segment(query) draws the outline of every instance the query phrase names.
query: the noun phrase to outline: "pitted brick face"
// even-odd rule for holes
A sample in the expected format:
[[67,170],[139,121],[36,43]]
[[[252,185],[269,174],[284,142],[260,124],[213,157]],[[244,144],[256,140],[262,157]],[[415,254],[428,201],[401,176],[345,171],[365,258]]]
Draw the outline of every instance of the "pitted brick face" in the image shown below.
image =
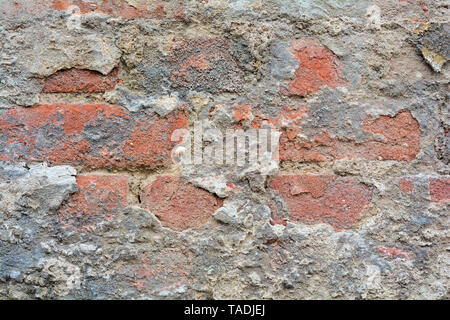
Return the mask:
[[140,0],[136,1],[118,0],[103,0],[92,3],[91,1],[81,0],[67,1],[69,0],[53,0],[52,3],[51,8],[57,10],[67,10],[74,6],[79,7],[82,14],[93,12],[101,13],[116,17],[121,17],[125,19],[148,18],[156,18],[160,19],[172,16],[173,17],[183,17],[183,2],[181,1],[176,2],[177,6],[174,8],[167,6],[167,3],[163,1],[152,1]]
[[[347,229],[352,227],[360,218],[371,201],[372,197],[372,192],[370,188],[363,184],[359,183],[353,178],[345,178],[323,175],[288,175],[277,177],[273,179],[270,185],[273,190],[277,191],[285,202],[288,210],[289,218],[295,221],[315,223],[326,223],[338,229]],[[276,203],[272,200],[272,211],[275,219],[279,220]]]
[[168,68],[170,72],[169,79],[174,87],[182,87],[200,91],[216,92],[220,91],[235,92],[239,90],[243,84],[243,72],[238,65],[234,58],[230,40],[215,38],[199,38],[201,39],[176,40],[171,47],[171,55],[168,62]]
[[378,250],[380,254],[388,258],[401,258],[408,259],[409,257],[409,256],[408,252],[405,251],[400,249],[392,248],[379,247]]
[[292,106],[283,106],[277,110],[277,114],[269,114],[261,111],[261,105],[241,104],[233,105],[233,113],[234,119],[237,123],[236,127],[240,127],[245,124],[256,129],[265,128],[269,127],[282,132],[284,130],[299,133],[301,132],[301,120],[307,117],[308,105]]
[[31,1],[25,0],[16,0],[9,4],[0,3],[0,8],[6,12],[0,12],[0,17],[3,13],[8,17],[19,17],[25,14],[32,14],[37,16],[41,16],[54,10],[59,11],[71,11],[76,14],[98,13],[120,18],[125,19],[171,19],[176,20],[183,19],[185,15],[185,9],[186,3],[182,0],[165,1],[131,0],[102,0],[98,1],[80,0],[35,0]]
[[409,178],[402,178],[400,179],[399,180],[399,184],[401,191],[405,193],[406,194],[411,195],[413,192],[414,188],[413,179]]
[[171,150],[176,143],[171,141],[171,132],[186,126],[186,114],[182,111],[176,111],[164,117],[144,114],[131,114],[122,107],[103,104],[91,105],[61,105],[42,105],[29,108],[18,107],[10,109],[0,117],[0,145],[4,151],[0,156],[0,160],[11,161],[46,161],[53,164],[81,165],[91,167],[157,166],[171,163]]
[[189,272],[191,267],[189,257],[186,253],[176,249],[167,249],[160,252],[143,255],[138,264],[132,267],[131,273],[129,270],[124,270],[124,274],[135,274],[132,285],[139,291],[144,292],[153,297],[157,297],[168,290],[178,291],[177,298],[192,298],[192,292],[185,292],[182,288],[190,286]]
[[366,150],[375,157],[385,160],[410,161],[416,157],[420,149],[420,125],[408,110],[402,110],[394,116],[380,116],[375,119],[369,118],[364,121],[364,130],[372,133],[377,136],[381,136],[381,139],[376,141],[371,141]]
[[44,81],[44,86],[42,92],[47,93],[71,93],[82,92],[87,93],[104,92],[113,90],[120,81],[118,78],[118,68],[116,68],[109,74],[105,76],[98,72],[94,71],[73,68],[73,69],[59,71],[48,77]]
[[124,176],[77,176],[77,183],[79,191],[71,196],[58,213],[59,220],[64,228],[73,228],[76,230],[89,232],[94,230],[100,223],[117,220],[121,210],[127,206],[128,178]]
[[317,134],[312,137],[305,138],[304,136],[292,134],[292,131],[299,130],[299,127],[288,128],[284,128],[280,140],[280,159],[287,161],[302,162],[313,161],[317,162],[347,159],[389,160],[404,161],[411,161],[415,159],[420,150],[420,129],[419,124],[409,111],[403,110],[398,113],[394,116],[382,116],[375,118],[368,118],[363,121],[363,130],[368,133],[367,137],[365,141],[357,142],[345,137],[340,138],[332,136],[327,130],[320,130]]
[[[262,106],[255,104],[239,104],[232,107],[235,127],[239,128],[245,125],[253,128],[270,127],[282,133],[279,142],[279,156],[281,161],[298,162],[320,162],[347,159],[353,159],[411,161],[415,159],[420,150],[420,126],[409,110],[402,110],[392,116],[367,117],[355,126],[355,129],[366,135],[362,141],[355,141],[352,136],[337,137],[330,134],[327,129],[319,130],[312,135],[304,134],[303,122],[315,120],[309,116],[308,105],[292,106],[284,106],[278,109],[276,115],[270,115],[262,111]],[[345,129],[343,125],[341,129]]]
[[450,178],[432,178],[429,182],[429,188],[432,202],[441,202],[445,203],[450,202]]
[[298,61],[299,65],[295,73],[294,79],[288,83],[287,88],[282,87],[282,93],[290,95],[295,95],[304,96],[313,93],[326,86],[331,89],[335,89],[347,85],[347,80],[343,77],[342,66],[337,57],[328,49],[323,46],[317,39],[311,38],[302,38],[292,42],[291,47],[292,53]]
[[166,176],[158,176],[152,184],[144,187],[142,194],[142,202],[147,209],[158,217],[165,226],[174,230],[180,231],[201,226],[211,220],[211,216],[216,210],[222,206],[223,201],[214,195],[204,190],[187,183],[182,179],[178,177]]

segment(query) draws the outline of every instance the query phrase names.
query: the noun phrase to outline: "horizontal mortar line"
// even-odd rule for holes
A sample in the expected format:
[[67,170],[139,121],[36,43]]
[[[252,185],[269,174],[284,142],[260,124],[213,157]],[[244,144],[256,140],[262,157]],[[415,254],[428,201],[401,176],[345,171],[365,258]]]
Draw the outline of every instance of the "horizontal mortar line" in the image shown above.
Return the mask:
[[149,167],[145,166],[141,167],[134,167],[130,166],[125,168],[121,167],[74,167],[77,171],[77,175],[85,175],[95,173],[100,173],[110,175],[117,175],[124,174],[128,175],[137,174],[157,174],[172,173],[179,169],[175,168],[171,168],[166,166]]

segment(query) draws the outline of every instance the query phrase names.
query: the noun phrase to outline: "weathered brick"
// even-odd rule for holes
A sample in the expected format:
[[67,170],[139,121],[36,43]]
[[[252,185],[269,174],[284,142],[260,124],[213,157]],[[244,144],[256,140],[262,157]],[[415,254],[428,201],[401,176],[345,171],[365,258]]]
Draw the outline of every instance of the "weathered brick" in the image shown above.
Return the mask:
[[429,182],[429,187],[431,199],[434,202],[450,202],[450,178],[431,178]]
[[287,87],[281,87],[282,94],[304,96],[313,93],[326,86],[333,89],[347,85],[347,81],[343,76],[342,71],[342,67],[337,57],[328,49],[323,46],[317,39],[311,38],[303,38],[295,40],[291,44],[291,49],[292,53],[299,62],[299,66],[295,72],[294,79],[288,83]]
[[10,18],[17,17],[25,14],[29,14],[38,16],[42,16],[52,10],[66,11],[78,6],[79,10],[73,12],[76,14],[83,14],[95,12],[109,15],[113,17],[120,17],[126,19],[140,19],[144,18],[159,19],[180,19],[184,18],[185,12],[185,2],[181,0],[167,1],[131,0],[103,0],[99,1],[79,0],[36,0],[32,1],[24,0],[17,0],[12,3],[8,1],[0,3],[0,17],[4,16]]
[[252,114],[252,105],[246,104],[242,104],[238,105],[235,105],[233,108],[233,112],[235,120],[239,122],[243,121],[252,120],[251,118]]
[[414,188],[413,181],[412,179],[404,178],[400,178],[399,180],[399,184],[401,191],[407,194],[412,194]]
[[97,176],[92,175],[88,176],[77,176],[77,183],[79,188],[78,192],[70,196],[69,200],[63,205],[58,212],[58,216],[60,221],[64,227],[74,228],[78,230],[91,231],[101,222],[114,220],[121,209],[127,206],[128,178],[123,176]]
[[110,91],[113,90],[120,81],[118,78],[118,68],[116,68],[109,74],[105,76],[98,72],[94,71],[73,68],[73,69],[59,71],[48,77],[44,81],[44,86],[42,92],[47,93],[67,93],[84,92],[89,93]]
[[390,258],[395,258],[402,257],[408,259],[409,255],[408,256],[408,252],[405,251],[400,249],[392,248],[379,247],[378,250],[383,256]]
[[398,112],[395,116],[380,116],[374,119],[369,118],[364,121],[364,130],[383,137],[381,141],[370,141],[367,147],[367,151],[374,157],[386,160],[411,161],[416,157],[420,149],[420,127],[418,121],[412,116],[410,112],[406,110],[403,110]]
[[302,161],[331,161],[343,159],[353,159],[358,158],[372,160],[386,160],[411,161],[416,157],[420,150],[420,131],[418,122],[414,119],[409,111],[404,110],[393,116],[381,116],[374,119],[370,118],[366,119],[363,124],[363,129],[369,133],[367,140],[357,143],[349,139],[339,138],[331,136],[326,130],[320,132],[312,138],[308,138],[296,136],[289,134],[289,129],[283,129],[283,133],[280,139],[280,160],[301,162]]
[[25,14],[32,14],[38,16],[42,15],[45,11],[45,5],[40,1],[17,0],[12,3],[9,1],[0,1],[0,18],[4,18],[11,19],[16,18]]
[[[160,252],[143,254],[138,264],[132,266],[131,270],[127,270],[126,273],[134,275],[132,284],[140,292],[150,295],[160,296],[161,292],[169,293],[175,296],[191,294],[191,282],[189,278],[191,261],[186,253],[178,249],[165,249]],[[188,288],[188,292],[186,292],[184,288]],[[180,291],[179,289],[184,289]]]
[[175,41],[171,49],[171,55],[168,62],[169,78],[173,86],[190,88],[194,90],[216,91],[221,90],[234,92],[241,88],[243,81],[243,72],[239,67],[233,56],[232,46],[229,40],[214,38],[200,38],[202,39],[179,40]]
[[132,114],[122,107],[103,104],[89,105],[40,105],[29,108],[17,107],[9,109],[0,116],[0,160],[11,161],[44,161],[54,164],[66,164],[79,166],[100,167],[129,167],[166,165],[171,163],[171,150],[177,142],[171,142],[171,135],[173,131],[186,125],[186,114],[182,111],[176,111],[164,117],[144,113]]
[[[363,213],[365,208],[370,204],[372,196],[372,192],[369,187],[356,181],[356,179],[349,177],[337,177],[329,175],[286,175],[274,178],[270,184],[271,188],[278,192],[288,207],[289,214],[289,218],[295,221],[317,223],[327,223],[338,229],[345,229],[350,228],[356,223]],[[271,205],[274,218],[279,220],[279,210],[273,200]]]
[[141,198],[143,204],[147,209],[158,217],[165,226],[175,230],[180,231],[201,226],[206,223],[211,219],[211,214],[215,212],[224,203],[221,199],[210,193],[185,182],[181,178],[172,176],[158,176],[152,184],[144,187]]
[[420,151],[420,127],[418,122],[408,110],[402,110],[392,117],[383,115],[375,118],[369,117],[363,120],[360,126],[366,134],[366,139],[357,142],[350,138],[332,136],[327,130],[320,130],[313,136],[304,135],[301,121],[308,118],[308,106],[283,106],[275,116],[263,113],[258,105],[243,104],[233,106],[233,113],[236,127],[240,127],[244,122],[254,128],[260,128],[263,124],[268,125],[281,132],[279,143],[279,153],[281,161],[305,162],[312,161],[317,162],[347,159],[389,160],[406,161],[412,161]]
[[284,128],[290,128],[287,130],[294,130],[299,133],[301,130],[301,120],[306,117],[308,109],[308,105],[294,106],[284,106],[280,108],[278,114],[274,115],[267,114],[260,112],[258,106],[254,106],[249,104],[233,105],[233,113],[235,121],[239,124],[246,122],[253,128],[257,128],[258,129],[264,126],[269,126],[281,131]]
[[183,17],[184,13],[184,2],[180,1],[174,1],[175,5],[171,2],[169,6],[165,1],[129,0],[104,0],[95,2],[83,0],[53,0],[51,3],[51,8],[58,10],[67,10],[74,5],[80,8],[80,13],[85,14],[83,13],[95,12],[107,14],[116,17],[121,17],[126,19],[145,18],[150,18]]

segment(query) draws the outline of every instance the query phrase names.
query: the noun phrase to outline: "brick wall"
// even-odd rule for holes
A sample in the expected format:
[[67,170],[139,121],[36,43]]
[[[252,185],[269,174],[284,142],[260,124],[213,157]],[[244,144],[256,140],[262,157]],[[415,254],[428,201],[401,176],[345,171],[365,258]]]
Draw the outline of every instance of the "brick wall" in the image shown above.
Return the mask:
[[[0,298],[149,299],[223,298],[262,299],[448,299],[447,215],[450,198],[448,88],[448,8],[443,1],[261,1],[257,0],[221,1],[74,0],[42,1],[1,1],[0,7]],[[176,132],[194,132],[199,121],[206,125],[203,140],[192,145],[193,150],[220,150],[225,131],[270,129],[279,133],[278,148],[270,153],[271,163],[248,160],[243,164],[209,162],[189,164],[172,159],[182,139]]]

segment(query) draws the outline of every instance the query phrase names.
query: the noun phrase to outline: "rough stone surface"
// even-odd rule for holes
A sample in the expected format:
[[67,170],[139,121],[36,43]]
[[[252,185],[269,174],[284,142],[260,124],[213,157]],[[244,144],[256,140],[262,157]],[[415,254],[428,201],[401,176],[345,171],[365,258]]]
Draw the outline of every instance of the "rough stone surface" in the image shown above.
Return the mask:
[[[161,1],[139,0],[5,0],[0,2],[0,299],[449,299],[450,267],[449,246],[450,156],[448,0],[268,0],[169,0]],[[203,165],[174,162],[172,157],[189,152],[180,145],[186,132],[193,133],[196,121],[204,122],[205,138],[193,147],[211,151],[221,147],[226,130],[276,129],[279,133],[279,150],[267,151],[260,160],[240,164],[214,163],[211,153],[205,153]],[[239,153],[245,142],[237,142]]]
[[450,33],[450,26],[446,23],[432,23],[428,22],[420,25],[416,32],[419,34],[418,46],[423,56],[433,69],[438,72],[441,72],[443,67],[450,58],[450,46],[448,36],[449,31]]

